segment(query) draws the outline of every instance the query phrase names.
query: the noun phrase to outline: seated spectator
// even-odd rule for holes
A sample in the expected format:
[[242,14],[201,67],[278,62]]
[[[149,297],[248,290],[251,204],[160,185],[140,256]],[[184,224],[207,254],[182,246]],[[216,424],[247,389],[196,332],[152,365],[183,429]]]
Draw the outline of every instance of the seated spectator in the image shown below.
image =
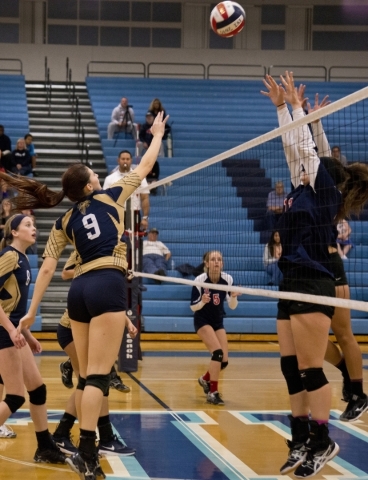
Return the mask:
[[282,248],[280,240],[280,236],[278,231],[273,231],[270,238],[268,242],[265,246],[263,257],[263,261],[266,273],[270,276],[270,280],[267,285],[274,285],[278,286],[282,279],[282,274],[278,266],[278,261],[281,256],[282,252]]
[[276,226],[277,222],[281,215],[283,211],[284,204],[284,200],[286,196],[284,189],[283,181],[280,181],[275,184],[275,189],[268,194],[267,205],[266,221],[267,225],[266,226],[268,230],[274,230]]
[[347,255],[354,245],[350,238],[351,232],[352,231],[350,226],[345,219],[337,224],[338,237],[337,238],[337,247],[339,255],[342,259],[347,260]]
[[119,105],[113,109],[111,117],[111,121],[108,126],[107,133],[108,139],[113,139],[114,133],[120,131],[124,131],[132,134],[133,138],[135,138],[137,126],[134,123],[134,111],[132,107],[128,103],[128,99],[125,97],[123,97]]
[[12,172],[20,175],[24,176],[28,175],[32,173],[32,163],[31,156],[26,147],[25,140],[22,138],[17,141],[16,149],[12,153]]
[[142,272],[147,273],[154,274],[163,276],[167,276],[167,262],[171,256],[171,252],[162,242],[157,240],[159,232],[156,228],[151,228],[148,234],[148,240],[143,240],[143,265]]
[[1,166],[7,171],[11,171],[12,168],[11,163],[11,151],[12,151],[10,138],[4,133],[4,126],[0,124],[0,156]]
[[25,135],[24,140],[25,138],[26,147],[29,153],[30,153],[32,166],[32,172],[34,177],[38,177],[39,175],[36,170],[37,154],[36,154],[33,142],[33,136],[29,133]]
[[4,228],[6,221],[10,218],[12,209],[12,204],[11,202],[8,198],[4,198],[1,203],[1,211],[0,216],[1,214],[0,231],[0,239],[4,238],[3,237]]
[[164,119],[166,116],[166,112],[161,102],[158,98],[154,98],[156,99],[153,99],[148,109],[150,111],[151,111],[154,116],[155,118],[159,112],[163,111],[164,113]]
[[346,156],[345,156],[341,154],[341,150],[339,146],[333,146],[331,150],[331,153],[332,157],[338,160],[345,166],[347,166],[347,161]]
[[[151,111],[147,111],[145,118],[145,123],[142,124],[139,131],[138,151],[139,156],[143,155],[144,151],[146,151],[152,142],[153,136],[151,132],[151,127],[154,121],[155,117]],[[158,157],[164,157],[164,148],[162,143]]]
[[[152,170],[149,173],[146,178],[148,184],[154,183],[155,182],[159,180],[160,172],[160,168],[159,163],[156,159],[155,165],[154,163]],[[152,195],[156,195],[157,193],[157,188],[153,188],[150,192]]]

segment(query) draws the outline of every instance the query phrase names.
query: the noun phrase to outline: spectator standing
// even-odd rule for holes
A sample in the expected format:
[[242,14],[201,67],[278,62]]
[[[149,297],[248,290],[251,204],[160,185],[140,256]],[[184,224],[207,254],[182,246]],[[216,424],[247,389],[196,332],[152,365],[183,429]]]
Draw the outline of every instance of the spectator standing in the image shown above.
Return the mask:
[[276,226],[277,222],[281,215],[283,211],[284,203],[285,196],[284,185],[282,181],[278,181],[275,185],[275,189],[268,194],[267,205],[266,221],[268,230],[274,230]]
[[4,126],[0,124],[0,152],[1,166],[6,170],[11,170],[11,151],[12,153],[11,141],[9,137],[4,133]]
[[31,156],[29,152],[26,147],[25,139],[21,138],[17,140],[16,149],[12,153],[12,172],[24,176],[26,176],[32,173],[32,163]]
[[136,129],[136,125],[134,123],[134,111],[132,107],[128,103],[128,99],[125,97],[123,97],[119,105],[113,109],[111,117],[111,121],[108,126],[107,134],[109,139],[113,138],[115,132],[122,130],[124,130],[128,133],[130,133],[134,136],[134,130]]
[[1,212],[0,233],[0,239],[4,238],[3,237],[4,228],[7,221],[10,217],[11,215],[12,205],[11,201],[7,198],[4,198],[1,203]]
[[159,232],[156,228],[151,228],[148,234],[148,240],[143,241],[143,266],[142,271],[146,273],[154,274],[163,276],[167,276],[167,261],[171,258],[171,253],[169,249],[162,242],[157,240]]
[[351,232],[351,228],[348,222],[345,219],[337,224],[337,228],[338,234],[336,242],[337,242],[337,249],[340,256],[343,260],[347,260],[347,255],[351,249],[354,247],[353,243],[350,238]]
[[282,274],[278,266],[278,261],[282,253],[282,249],[279,232],[277,231],[273,231],[268,242],[265,246],[263,258],[263,262],[265,267],[266,272],[270,278],[268,285],[279,285],[282,279]]
[[24,138],[25,139],[26,147],[31,157],[32,171],[34,177],[40,176],[39,175],[36,170],[37,156],[33,142],[33,136],[29,133],[27,133]]
[[[150,204],[149,197],[150,191],[148,187],[147,179],[143,179],[138,190],[131,195],[131,197],[133,204],[133,209],[138,219],[137,223],[140,225],[141,230],[147,230],[149,221]],[[103,189],[107,189],[117,182],[133,170],[132,163],[132,156],[130,152],[126,150],[120,152],[117,160],[118,166],[109,176],[107,176],[104,182]],[[141,217],[141,210],[143,214]]]
[[333,146],[331,150],[332,157],[340,161],[343,165],[343,166],[347,166],[347,161],[346,156],[345,156],[341,154],[341,150],[339,146]]
[[166,113],[161,101],[157,98],[153,99],[148,109],[150,111],[151,111],[155,118],[159,112],[163,111],[164,112],[163,114],[165,118],[166,114]]

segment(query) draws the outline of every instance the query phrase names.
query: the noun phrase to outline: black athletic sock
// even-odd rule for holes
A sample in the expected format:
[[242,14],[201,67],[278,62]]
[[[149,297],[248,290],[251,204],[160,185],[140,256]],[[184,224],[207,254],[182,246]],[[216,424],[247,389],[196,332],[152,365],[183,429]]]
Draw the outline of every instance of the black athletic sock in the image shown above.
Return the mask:
[[107,416],[99,417],[98,421],[98,425],[100,440],[101,441],[103,442],[109,440],[113,435],[113,431],[109,416],[110,415],[105,415]]
[[50,433],[48,429],[44,430],[46,431],[36,432],[35,431],[39,450],[43,450],[41,451],[53,449],[55,448],[54,443],[51,437]]
[[361,379],[353,379],[355,380],[351,380],[351,390],[352,394],[357,396],[361,398],[365,398],[365,395],[363,391],[363,380]]
[[70,433],[71,430],[76,420],[76,417],[66,412],[65,412],[58,425],[54,433],[55,438],[56,437],[69,437]]
[[93,456],[96,452],[96,432],[83,429],[80,429],[80,441],[78,449],[82,454],[82,455],[86,460],[87,458],[85,457]]
[[342,359],[336,366],[341,372],[344,379],[345,384],[350,384],[351,381],[345,360],[345,358],[342,358]]

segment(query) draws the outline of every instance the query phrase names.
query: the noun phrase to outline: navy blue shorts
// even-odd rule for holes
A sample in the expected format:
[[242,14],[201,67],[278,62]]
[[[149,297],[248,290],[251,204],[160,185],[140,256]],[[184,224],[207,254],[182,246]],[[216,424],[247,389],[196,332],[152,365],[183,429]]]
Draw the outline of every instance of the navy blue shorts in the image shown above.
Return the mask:
[[333,274],[335,278],[335,286],[343,286],[348,285],[348,282],[346,274],[344,268],[343,260],[341,258],[338,252],[333,252],[335,253],[330,253],[329,256],[330,260],[329,269]]
[[126,286],[125,275],[122,271],[112,268],[92,270],[73,279],[68,295],[67,306],[70,319],[83,323],[90,323],[91,319],[108,312],[122,312],[126,310]]
[[14,344],[11,339],[9,334],[5,328],[1,326],[0,327],[0,350],[11,347],[14,347]]
[[66,327],[60,324],[58,324],[57,329],[57,339],[59,344],[63,350],[71,343],[74,342],[71,328]]
[[200,318],[194,318],[194,324],[195,332],[198,332],[199,329],[204,326],[207,325],[211,326],[215,332],[216,331],[222,329],[224,329],[223,318],[222,320],[215,323],[210,323],[208,320]]

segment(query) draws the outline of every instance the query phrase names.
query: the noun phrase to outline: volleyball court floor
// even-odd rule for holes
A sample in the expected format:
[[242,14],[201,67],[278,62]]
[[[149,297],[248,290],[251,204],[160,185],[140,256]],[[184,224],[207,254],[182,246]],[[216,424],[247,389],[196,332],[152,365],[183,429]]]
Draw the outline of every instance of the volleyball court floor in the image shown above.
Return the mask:
[[[279,357],[276,344],[231,344],[229,367],[222,373],[219,387],[226,405],[222,407],[207,404],[205,396],[197,381],[198,377],[205,372],[209,357],[199,344],[187,349],[185,344],[174,343],[152,347],[143,344],[143,360],[139,362],[138,371],[120,376],[132,391],[126,394],[110,390],[111,419],[115,430],[128,445],[137,449],[134,457],[109,456],[100,461],[108,479],[146,480],[151,479],[190,480],[260,479],[295,478],[292,473],[281,477],[278,470],[287,458],[288,418],[289,408],[286,387],[279,368]],[[341,373],[326,363],[325,370],[331,384],[333,396],[330,424],[330,436],[340,445],[340,454],[314,478],[331,480],[368,479],[368,412],[355,423],[340,422],[338,417],[346,405],[341,399]],[[20,479],[35,480],[73,479],[79,477],[65,466],[34,464],[35,439],[27,402],[25,408],[15,414],[8,422],[17,433],[17,439],[0,439],[0,480]],[[46,351],[36,358],[48,390],[49,431],[54,431],[71,391],[65,388],[60,381],[59,363],[67,358],[58,351]],[[368,391],[368,345],[363,348],[365,390]],[[73,428],[74,441],[78,439],[78,425]]]

